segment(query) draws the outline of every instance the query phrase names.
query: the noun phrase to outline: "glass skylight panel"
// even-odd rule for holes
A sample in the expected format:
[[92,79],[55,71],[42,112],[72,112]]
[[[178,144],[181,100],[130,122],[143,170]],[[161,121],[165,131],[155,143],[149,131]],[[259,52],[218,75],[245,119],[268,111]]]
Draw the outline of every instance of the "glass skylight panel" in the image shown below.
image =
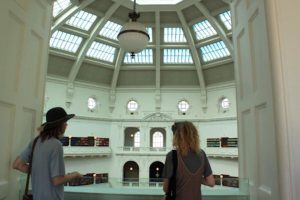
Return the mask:
[[231,18],[231,13],[230,11],[226,11],[226,12],[220,14],[219,16],[221,20],[227,29],[227,30],[231,30],[232,29]]
[[83,11],[79,11],[69,19],[66,23],[69,25],[85,30],[89,30],[89,29],[92,25],[96,19],[97,17],[97,16],[87,12]]
[[213,27],[211,25],[208,20],[204,20],[204,21],[198,23],[194,25],[193,24],[193,28],[196,34],[196,39],[199,40],[204,39],[217,34],[217,33]]
[[152,28],[151,27],[147,27],[146,30],[149,35],[150,39],[149,38],[149,43],[153,42],[153,35]]
[[219,59],[225,57],[230,56],[230,53],[225,45],[223,41],[220,41],[218,42],[204,46],[200,48],[202,56],[203,61],[206,62]]
[[141,52],[136,54],[135,54],[134,58],[132,58],[130,53],[126,53],[124,60],[124,63],[127,64],[153,64],[153,50],[151,49],[146,49]]
[[181,43],[186,42],[186,39],[183,31],[182,28],[164,28],[164,42],[169,43]]
[[91,46],[87,52],[86,56],[90,57],[105,61],[113,63],[112,62],[114,61],[114,57],[116,49],[117,48],[111,47],[113,46],[108,46],[108,45],[97,42],[94,41]]
[[51,47],[63,50],[74,53],[76,52],[82,40],[82,38],[71,34],[60,31],[55,31],[52,35],[50,39],[50,47]]
[[164,49],[163,54],[163,63],[166,64],[192,64],[193,62],[193,60],[189,49]]
[[71,5],[71,4],[70,0],[56,0],[55,2],[54,0],[53,11],[52,13],[53,17],[57,17],[56,16],[70,5]]
[[115,40],[117,40],[117,36],[120,31],[122,27],[122,26],[116,23],[109,21],[107,21],[107,22],[104,27],[103,27],[99,33],[101,35],[108,38]]

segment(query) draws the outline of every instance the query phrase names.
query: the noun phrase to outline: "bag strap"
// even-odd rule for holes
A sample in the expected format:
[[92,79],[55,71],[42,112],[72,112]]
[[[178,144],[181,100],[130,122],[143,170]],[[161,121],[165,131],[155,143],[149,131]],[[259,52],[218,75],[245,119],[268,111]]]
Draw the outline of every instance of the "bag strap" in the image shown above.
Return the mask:
[[28,193],[28,190],[30,177],[32,166],[33,155],[35,146],[37,141],[39,137],[38,135],[34,140],[33,143],[31,151],[31,154],[29,158],[29,162],[27,176],[26,184],[25,189],[25,195],[29,194]]
[[169,182],[168,188],[167,195],[170,196],[174,197],[175,200],[176,192],[176,178],[178,162],[177,156],[177,152],[176,150],[172,150],[172,156],[173,170],[172,175]]

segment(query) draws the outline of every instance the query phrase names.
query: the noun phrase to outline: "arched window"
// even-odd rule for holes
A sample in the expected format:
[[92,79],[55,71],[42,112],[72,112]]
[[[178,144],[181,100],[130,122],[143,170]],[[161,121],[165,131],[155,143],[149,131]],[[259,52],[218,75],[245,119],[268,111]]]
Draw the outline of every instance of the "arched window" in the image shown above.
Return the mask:
[[140,147],[140,132],[136,132],[134,135],[134,147]]
[[152,139],[153,145],[151,146],[155,147],[158,147],[159,148],[163,147],[163,135],[162,133],[157,131],[157,133],[156,131],[153,135],[153,141]]

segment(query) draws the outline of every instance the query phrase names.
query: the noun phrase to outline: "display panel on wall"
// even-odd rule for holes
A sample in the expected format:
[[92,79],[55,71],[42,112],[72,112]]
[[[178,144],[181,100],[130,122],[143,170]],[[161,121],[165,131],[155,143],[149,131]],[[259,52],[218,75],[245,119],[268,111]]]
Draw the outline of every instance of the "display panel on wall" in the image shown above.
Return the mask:
[[71,146],[94,146],[95,144],[95,142],[94,137],[93,137],[87,136],[89,137],[71,137]]
[[222,138],[207,138],[206,144],[207,142],[207,147],[225,147],[223,148],[228,147],[238,147],[238,138],[220,137]]
[[222,137],[221,140],[221,147],[238,147],[238,139],[236,138]]
[[60,139],[61,142],[63,146],[95,146],[96,143],[96,146],[105,147],[109,146],[109,138],[96,138],[93,136],[89,136],[85,137],[64,137]]
[[84,175],[82,176],[84,177],[74,179],[66,184],[67,185],[72,186],[76,186],[89,185],[93,184],[108,183],[108,173],[94,174],[96,173],[88,173]]
[[238,188],[239,186],[239,177],[231,176],[226,174],[222,174],[220,175],[213,175],[215,179],[215,183],[216,185],[220,185],[228,187],[234,187]]
[[220,147],[220,139],[218,138],[207,138],[207,147]]
[[96,146],[109,146],[109,138],[96,138]]

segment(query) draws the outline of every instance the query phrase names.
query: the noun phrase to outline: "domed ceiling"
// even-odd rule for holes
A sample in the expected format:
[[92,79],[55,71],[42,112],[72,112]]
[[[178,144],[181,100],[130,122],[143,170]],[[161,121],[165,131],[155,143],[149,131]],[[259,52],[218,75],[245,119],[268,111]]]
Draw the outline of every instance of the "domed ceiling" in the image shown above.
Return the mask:
[[120,49],[117,37],[122,25],[129,21],[128,14],[133,8],[133,0],[58,0],[54,2],[53,17],[53,24],[51,31],[48,71],[48,78],[63,80],[70,84],[81,82],[107,88],[113,91],[120,88],[152,88],[156,90],[164,88],[194,88],[205,89],[210,86],[234,81],[233,55],[232,35],[229,6],[227,0],[174,0],[165,0],[155,1],[163,4],[153,6],[153,1],[137,0],[136,10],[141,15],[138,21],[146,26],[150,37],[150,41],[146,49],[131,59],[129,54]]

